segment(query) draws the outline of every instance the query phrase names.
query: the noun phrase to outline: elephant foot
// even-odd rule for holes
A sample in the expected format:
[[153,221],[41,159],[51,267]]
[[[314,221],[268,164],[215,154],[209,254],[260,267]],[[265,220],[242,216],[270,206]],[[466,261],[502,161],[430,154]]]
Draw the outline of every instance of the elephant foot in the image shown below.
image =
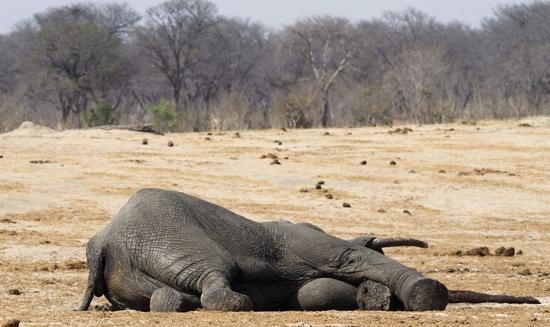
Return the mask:
[[245,295],[238,293],[227,288],[213,288],[215,289],[210,289],[203,293],[201,297],[201,302],[203,307],[208,310],[223,311],[253,311],[254,308],[253,303],[249,297]]
[[411,282],[407,288],[405,298],[405,309],[409,311],[420,311],[443,310],[447,307],[449,297],[447,288],[442,284],[435,280],[423,277]]
[[397,299],[392,295],[391,291],[388,287],[384,285],[370,280],[366,280],[360,284],[357,290],[357,294],[356,298],[358,306],[360,310],[377,311],[389,311],[396,308],[394,303]]
[[178,291],[172,288],[167,287],[163,287],[156,290],[152,295],[150,301],[150,311],[157,312],[184,312],[194,310],[200,307],[201,304],[197,296],[186,294]]

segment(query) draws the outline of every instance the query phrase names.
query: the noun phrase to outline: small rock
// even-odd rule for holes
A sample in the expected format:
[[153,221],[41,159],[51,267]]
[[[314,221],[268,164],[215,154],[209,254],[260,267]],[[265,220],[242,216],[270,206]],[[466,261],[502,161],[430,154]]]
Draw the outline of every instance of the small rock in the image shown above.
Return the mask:
[[405,209],[404,211],[403,209],[403,213],[407,214],[408,215],[412,216],[412,214],[409,210]]
[[3,159],[4,158],[3,155],[0,155],[0,159]]
[[520,127],[532,127],[534,126],[528,123],[523,123],[518,125]]
[[330,136],[330,133],[329,132],[325,132],[324,135],[325,136]]
[[148,139],[146,138],[145,137],[142,141],[142,145],[148,145]]
[[18,327],[20,324],[20,320],[14,319],[12,319],[2,324],[2,327]]
[[523,276],[528,276],[532,274],[530,270],[527,268],[517,273],[520,275]]
[[350,204],[346,202],[344,202],[342,206],[345,208],[351,208],[351,204]]
[[536,321],[539,319],[537,317],[533,317],[529,320],[532,321]]
[[519,249],[516,254],[519,255],[523,255],[523,251],[520,249]]
[[237,138],[240,138],[241,137],[239,132],[237,132],[233,135]]
[[318,180],[317,185],[325,185],[325,181],[319,181]]
[[8,292],[9,295],[13,295],[17,296],[22,294],[20,290],[18,289],[9,289]]
[[287,128],[284,127],[280,129],[284,132],[287,132]]
[[333,199],[334,198],[332,194],[325,194],[325,197],[328,199]]
[[389,164],[392,166],[394,166],[398,164],[396,162],[392,160],[392,162],[391,160]]
[[11,224],[16,224],[16,222],[8,218],[2,218],[4,219],[0,219],[0,223]]
[[317,184],[315,188],[315,189],[320,190],[322,189],[322,184]]
[[212,136],[214,134],[212,132],[208,132],[207,134],[208,136]]
[[309,191],[309,189],[307,188],[301,188],[299,191],[299,192],[304,193],[308,193]]
[[270,164],[271,165],[281,165],[281,163],[278,159],[274,159]]
[[440,172],[438,173],[442,174],[446,174],[446,171],[442,169],[438,171]]
[[445,271],[448,273],[452,273],[456,272],[456,269],[454,268],[449,268]]
[[378,209],[378,213],[386,213],[386,210],[384,209]]
[[32,161],[28,161],[32,164],[47,164],[51,162],[48,160],[30,160]]
[[367,160],[363,160],[363,162],[362,160],[360,164],[363,165],[367,165]]
[[173,147],[174,145],[173,141],[168,141],[168,147]]
[[205,137],[204,140],[209,141],[212,139],[209,137]]
[[416,171],[414,170],[410,170],[409,173],[412,174],[416,174]]
[[43,245],[51,244],[52,243],[48,240],[45,240],[38,242]]

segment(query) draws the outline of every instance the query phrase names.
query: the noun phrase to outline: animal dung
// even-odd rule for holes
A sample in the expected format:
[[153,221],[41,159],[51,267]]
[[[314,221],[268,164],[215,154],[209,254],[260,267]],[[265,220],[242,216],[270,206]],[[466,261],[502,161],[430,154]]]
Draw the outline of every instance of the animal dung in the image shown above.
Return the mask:
[[16,289],[9,289],[8,292],[9,295],[13,295],[18,296],[22,294],[20,290]]
[[4,158],[3,155],[0,155],[0,159],[3,159]]
[[396,161],[392,161],[394,160],[390,161],[389,165],[390,164],[392,166],[393,166],[397,165]]
[[145,137],[142,141],[142,145],[148,145],[148,139],[146,138]]
[[381,208],[382,209],[378,209],[378,213],[386,213],[386,210]]
[[332,194],[325,194],[325,197],[330,200],[334,198]]
[[367,160],[364,160],[359,163],[362,165],[367,165]]
[[315,187],[315,189],[320,190],[322,189],[322,185],[321,184],[317,184]]
[[351,204],[346,202],[345,202],[341,205],[345,208],[351,208]]
[[511,257],[515,255],[515,248],[513,247],[508,247],[508,248],[501,246],[495,250],[495,254],[496,256]]
[[271,165],[281,165],[281,163],[278,159],[274,159],[270,164]]
[[45,164],[52,163],[48,160],[32,160],[30,161],[29,162],[29,163],[34,164]]
[[209,137],[205,137],[204,140],[209,141],[212,139]]
[[238,132],[237,131],[234,135],[234,137],[239,138],[241,137],[240,133]]
[[261,159],[278,159],[278,155],[271,153],[267,153],[269,154],[263,155],[259,158]]
[[330,136],[331,134],[328,132],[326,132],[322,135],[326,136]]
[[402,128],[398,128],[388,131],[389,134],[409,134],[407,133],[412,132],[414,131],[410,128],[406,127]]
[[302,188],[298,191],[301,193],[308,193],[309,191],[309,189],[304,187],[305,188]]
[[442,169],[438,171],[440,172],[438,173],[442,174],[446,174],[446,171]]
[[480,256],[478,257],[492,256],[488,247],[478,247],[465,251],[460,250],[452,252],[451,255],[460,256]]
[[405,209],[404,211],[403,209],[403,213],[408,215],[412,216],[412,214],[409,210]]
[[15,319],[11,319],[1,325],[3,327],[18,327],[20,324],[20,320]]
[[275,143],[279,145],[280,147],[283,143],[283,142],[278,140],[274,140],[273,143]]
[[173,147],[174,145],[173,141],[168,141],[168,145],[169,147]]
[[318,180],[317,185],[325,185],[325,181],[319,181]]

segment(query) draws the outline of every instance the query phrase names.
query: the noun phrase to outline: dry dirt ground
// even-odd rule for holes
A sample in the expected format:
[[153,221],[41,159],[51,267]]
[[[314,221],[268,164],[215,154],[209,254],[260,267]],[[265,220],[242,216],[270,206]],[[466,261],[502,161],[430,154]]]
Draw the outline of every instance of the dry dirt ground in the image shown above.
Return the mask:
[[[343,326],[368,325],[486,325],[549,326],[550,320],[550,117],[527,120],[531,127],[520,127],[518,121],[447,125],[409,126],[413,132],[388,134],[389,128],[360,128],[356,129],[241,131],[238,138],[235,133],[150,135],[125,131],[83,130],[55,131],[27,124],[12,132],[0,135],[0,312],[0,323],[18,318],[23,326],[63,325],[104,326],[148,325]],[[280,219],[312,222],[340,237],[353,237],[365,234],[381,236],[408,236],[428,240],[430,249],[399,249],[388,251],[389,255],[446,284],[449,288],[535,296],[543,301],[543,305],[450,305],[446,311],[421,313],[339,312],[224,313],[199,311],[190,313],[158,314],[129,311],[115,312],[73,312],[80,301],[86,279],[85,246],[87,240],[109,222],[110,218],[134,192],[143,187],[156,187],[187,192],[226,207],[257,221]],[[499,246],[514,247],[524,253],[513,257],[452,255],[479,246],[488,246],[492,252]],[[270,153],[278,156],[281,165],[271,164],[273,159],[260,157]],[[314,190],[319,180],[325,181],[324,190]],[[94,305],[105,304],[105,299],[95,299]],[[174,141],[175,147],[167,147],[168,140]],[[351,208],[343,208],[343,202],[351,203]],[[148,145],[142,145],[142,138],[148,138]]]

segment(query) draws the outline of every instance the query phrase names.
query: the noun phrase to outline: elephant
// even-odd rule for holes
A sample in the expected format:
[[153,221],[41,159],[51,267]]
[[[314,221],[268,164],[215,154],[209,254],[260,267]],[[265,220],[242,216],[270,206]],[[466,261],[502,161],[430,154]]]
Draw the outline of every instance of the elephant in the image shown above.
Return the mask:
[[[399,309],[411,311],[444,310],[449,302],[449,292],[443,284],[399,263],[383,254],[382,248],[386,246],[412,245],[424,247],[424,243],[416,240],[398,239],[383,240],[370,237],[362,237],[348,241],[329,235],[316,226],[309,224],[293,224],[285,221],[261,223],[252,221],[217,205],[180,192],[157,189],[142,189],[132,196],[107,226],[88,241],[86,254],[89,271],[87,286],[79,310],[87,310],[94,296],[105,296],[116,310],[126,308],[144,311],[189,311],[201,307],[207,310],[237,311],[298,309],[317,310],[330,309],[350,309],[356,306],[367,309]],[[318,290],[328,291],[331,295],[323,299]],[[314,303],[321,298],[323,303]]]

